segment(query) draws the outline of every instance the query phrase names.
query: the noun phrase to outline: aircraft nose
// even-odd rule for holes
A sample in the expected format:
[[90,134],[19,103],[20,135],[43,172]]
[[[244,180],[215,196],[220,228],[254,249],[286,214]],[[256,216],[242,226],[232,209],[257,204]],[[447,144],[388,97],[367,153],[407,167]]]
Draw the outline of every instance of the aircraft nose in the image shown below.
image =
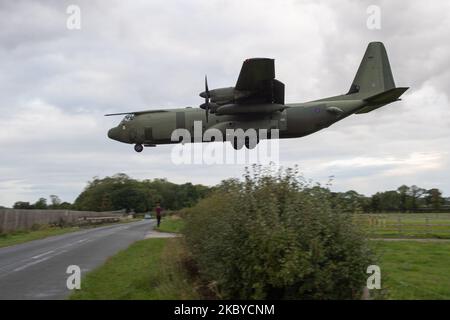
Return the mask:
[[117,140],[118,135],[117,130],[117,128],[111,128],[108,132],[108,136],[110,139]]

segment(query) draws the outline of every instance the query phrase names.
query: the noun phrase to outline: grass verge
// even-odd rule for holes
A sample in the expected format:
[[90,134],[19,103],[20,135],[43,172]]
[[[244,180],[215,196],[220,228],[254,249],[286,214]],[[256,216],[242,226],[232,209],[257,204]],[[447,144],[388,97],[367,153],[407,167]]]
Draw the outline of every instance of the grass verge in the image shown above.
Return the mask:
[[177,216],[169,216],[162,219],[161,223],[159,228],[155,227],[155,230],[165,232],[180,233],[185,224],[184,220],[181,217]]
[[381,272],[382,288],[387,290],[389,299],[409,300],[414,299],[450,299],[450,274],[449,270],[450,260],[450,243],[428,242],[397,241],[393,242],[385,241],[375,241],[375,247],[381,256]]
[[59,227],[42,226],[38,230],[26,231],[19,231],[11,233],[0,234],[0,248],[3,247],[14,245],[26,242],[45,238],[50,236],[54,236],[76,231],[81,229],[78,227]]
[[71,295],[69,299],[80,300],[98,300],[111,299],[130,300],[163,299],[201,299],[195,290],[195,286],[182,264],[183,250],[179,239],[150,239],[139,241],[107,260],[105,264],[83,277],[81,283],[81,290],[77,291]]

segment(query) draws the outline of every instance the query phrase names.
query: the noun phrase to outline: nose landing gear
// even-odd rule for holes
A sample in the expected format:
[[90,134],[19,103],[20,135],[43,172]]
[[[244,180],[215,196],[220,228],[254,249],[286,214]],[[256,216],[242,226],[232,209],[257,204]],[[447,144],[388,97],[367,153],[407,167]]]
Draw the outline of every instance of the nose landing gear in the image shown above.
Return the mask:
[[140,144],[136,144],[134,147],[134,150],[139,153],[142,152],[144,147]]

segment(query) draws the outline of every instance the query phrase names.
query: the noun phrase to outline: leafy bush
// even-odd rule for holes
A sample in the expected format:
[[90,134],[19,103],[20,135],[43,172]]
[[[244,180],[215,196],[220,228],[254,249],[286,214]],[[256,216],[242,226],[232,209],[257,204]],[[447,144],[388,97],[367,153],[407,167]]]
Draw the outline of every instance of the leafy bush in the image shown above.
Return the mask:
[[215,286],[218,296],[227,299],[351,299],[360,297],[368,276],[366,272],[367,266],[373,263],[373,256],[363,233],[353,222],[352,216],[345,207],[336,202],[328,189],[306,183],[295,169],[277,170],[254,166],[252,173],[247,170],[244,181],[226,180],[209,196],[190,209],[186,217],[184,232],[187,245],[203,279]]

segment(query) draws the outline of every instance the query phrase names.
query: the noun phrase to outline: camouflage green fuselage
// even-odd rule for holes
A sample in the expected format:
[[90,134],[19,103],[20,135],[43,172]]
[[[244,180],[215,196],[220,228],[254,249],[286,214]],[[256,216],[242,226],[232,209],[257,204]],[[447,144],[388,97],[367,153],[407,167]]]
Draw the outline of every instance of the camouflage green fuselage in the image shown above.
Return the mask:
[[[337,99],[328,101],[324,100],[297,104],[287,104],[285,111],[263,114],[256,113],[233,115],[222,115],[210,114],[207,123],[204,110],[197,108],[186,108],[170,109],[138,115],[127,121],[122,121],[119,125],[108,132],[108,136],[112,139],[126,143],[150,145],[178,143],[178,140],[172,141],[171,137],[175,129],[187,129],[194,138],[194,121],[202,121],[203,132],[212,128],[218,129],[225,136],[226,129],[253,129],[257,130],[264,129],[279,129],[279,138],[290,138],[301,137],[318,131],[354,113],[366,104],[361,100],[349,100],[341,101]],[[338,108],[340,113],[333,112],[333,108]]]

